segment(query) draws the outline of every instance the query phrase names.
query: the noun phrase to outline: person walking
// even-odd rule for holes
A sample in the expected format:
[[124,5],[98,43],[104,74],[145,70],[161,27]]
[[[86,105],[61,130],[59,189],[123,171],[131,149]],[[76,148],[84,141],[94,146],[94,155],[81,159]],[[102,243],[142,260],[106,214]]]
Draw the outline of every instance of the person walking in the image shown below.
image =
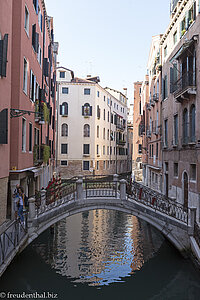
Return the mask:
[[18,192],[19,190],[19,194],[18,199],[19,197],[18,204],[18,215],[21,222],[24,222],[24,218],[23,211],[25,210],[24,195],[23,191],[21,187],[19,187]]

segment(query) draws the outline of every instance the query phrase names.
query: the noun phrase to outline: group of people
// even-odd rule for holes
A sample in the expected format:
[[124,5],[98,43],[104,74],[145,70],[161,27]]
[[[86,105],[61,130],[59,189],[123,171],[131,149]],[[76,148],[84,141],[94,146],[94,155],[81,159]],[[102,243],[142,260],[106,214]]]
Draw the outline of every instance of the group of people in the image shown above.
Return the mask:
[[15,207],[15,214],[16,220],[18,217],[20,221],[23,222],[24,222],[24,213],[26,210],[25,201],[25,197],[26,197],[24,193],[23,188],[18,184],[17,184],[13,194]]

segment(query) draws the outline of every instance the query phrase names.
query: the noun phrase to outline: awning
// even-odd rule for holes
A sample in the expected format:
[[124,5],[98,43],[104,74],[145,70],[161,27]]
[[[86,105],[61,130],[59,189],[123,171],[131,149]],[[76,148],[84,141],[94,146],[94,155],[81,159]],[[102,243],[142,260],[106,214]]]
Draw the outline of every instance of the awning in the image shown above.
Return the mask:
[[173,63],[174,60],[178,60],[183,53],[194,43],[194,40],[192,39],[190,40],[185,42],[181,47],[172,58],[170,61],[170,63]]
[[38,175],[42,174],[42,168],[36,168],[29,171],[32,172],[34,176],[34,178],[40,176]]

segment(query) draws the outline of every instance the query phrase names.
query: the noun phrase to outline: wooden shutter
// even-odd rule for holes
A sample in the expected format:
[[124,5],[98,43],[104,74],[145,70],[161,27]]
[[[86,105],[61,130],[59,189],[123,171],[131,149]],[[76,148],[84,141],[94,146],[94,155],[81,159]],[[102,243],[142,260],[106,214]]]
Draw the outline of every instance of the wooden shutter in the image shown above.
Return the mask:
[[43,75],[46,77],[48,77],[49,71],[49,63],[47,58],[44,58],[43,63]]
[[60,115],[62,115],[62,105],[60,105]]
[[8,144],[8,109],[5,109],[0,112],[0,144]]
[[5,38],[1,41],[0,41],[2,45],[0,45],[0,70],[0,74],[2,77],[6,77],[6,73],[7,61],[7,55],[8,39],[8,34],[5,34],[4,37]]
[[30,99],[34,100],[32,98],[32,75],[33,73],[31,69],[30,71]]
[[35,43],[36,29],[36,24],[33,24],[32,27],[32,45],[35,50]]
[[39,49],[39,33],[36,32],[35,35],[35,52],[38,53]]

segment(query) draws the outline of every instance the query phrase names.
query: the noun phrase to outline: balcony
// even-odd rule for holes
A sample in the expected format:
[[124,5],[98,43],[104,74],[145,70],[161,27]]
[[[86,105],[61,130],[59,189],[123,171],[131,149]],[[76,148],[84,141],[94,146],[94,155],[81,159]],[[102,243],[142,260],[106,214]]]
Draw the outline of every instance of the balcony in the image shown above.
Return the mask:
[[125,129],[125,126],[119,123],[117,123],[116,126],[116,128],[122,131],[126,130]]
[[46,145],[34,145],[33,152],[33,161],[35,166],[37,165],[41,165],[43,162],[46,163],[49,161],[50,155],[50,147]]
[[118,145],[124,146],[126,143],[126,141],[118,139],[116,140],[118,141],[116,141]]
[[35,105],[35,121],[36,123],[39,122],[39,124],[46,124],[44,123],[49,122],[49,108],[47,106],[46,102],[39,102],[39,100],[36,100]]
[[180,101],[180,103],[185,99],[189,100],[189,95],[196,95],[196,76],[195,72],[186,72],[183,76],[178,79],[173,85],[173,90],[174,96],[179,103]]

